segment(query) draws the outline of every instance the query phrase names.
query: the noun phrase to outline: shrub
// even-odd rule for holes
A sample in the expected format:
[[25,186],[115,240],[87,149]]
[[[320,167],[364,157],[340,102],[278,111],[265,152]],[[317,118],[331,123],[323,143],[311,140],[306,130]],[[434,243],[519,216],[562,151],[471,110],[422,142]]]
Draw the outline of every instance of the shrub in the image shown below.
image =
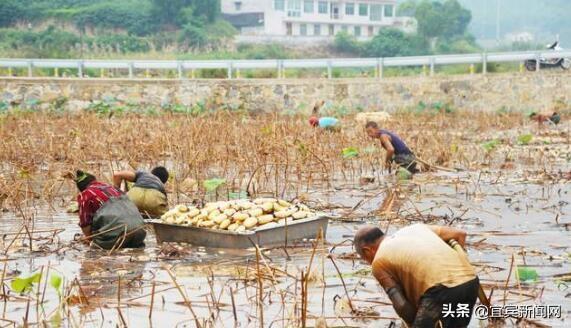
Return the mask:
[[59,30],[52,26],[43,31],[37,32],[25,30],[7,29],[0,30],[0,49],[9,50],[14,50],[20,52],[21,56],[42,58],[57,57],[67,57],[69,52],[74,46],[80,42],[80,38],[76,35],[72,33]]
[[[80,8],[68,14],[75,24],[80,27],[91,26],[101,28],[107,28],[111,27],[118,28],[122,28],[128,31],[128,33],[140,36],[147,35],[157,30],[158,26],[157,21],[153,18],[150,4],[146,1],[128,0],[116,1],[96,2],[92,5]],[[52,13],[57,14],[57,12]]]
[[346,32],[339,32],[335,37],[334,44],[335,50],[346,53],[358,54],[362,52],[361,46],[357,40]]
[[207,45],[216,47],[218,45],[224,40],[232,37],[237,31],[228,22],[220,21],[215,23],[206,25],[200,25],[196,23],[189,23],[185,25],[179,35],[179,42],[187,44],[190,47],[197,48],[201,48]]
[[410,35],[393,28],[385,28],[380,30],[378,34],[370,41],[365,44],[363,48],[363,55],[370,57],[384,57],[407,56],[428,54],[429,53],[423,39],[415,35]]
[[151,48],[148,40],[144,38],[134,36],[117,34],[110,34],[93,38],[90,42],[92,45],[96,44],[99,46],[110,48],[114,51],[118,53],[137,52],[148,52]]
[[0,3],[0,27],[6,27],[11,25],[16,22],[18,18],[23,16],[24,10],[18,0],[2,0]]

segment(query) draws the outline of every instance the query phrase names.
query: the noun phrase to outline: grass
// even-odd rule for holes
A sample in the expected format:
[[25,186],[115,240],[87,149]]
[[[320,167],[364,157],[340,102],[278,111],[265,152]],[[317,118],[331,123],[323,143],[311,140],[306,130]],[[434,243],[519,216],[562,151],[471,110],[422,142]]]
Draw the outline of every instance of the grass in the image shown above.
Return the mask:
[[[61,177],[64,173],[79,168],[87,169],[106,180],[116,170],[166,164],[174,174],[173,188],[179,197],[202,197],[205,190],[197,190],[189,181],[201,182],[211,178],[221,178],[227,181],[225,194],[245,192],[252,195],[269,191],[279,196],[286,194],[294,197],[318,185],[331,185],[338,179],[353,182],[362,175],[382,171],[382,157],[379,152],[370,150],[379,146],[366,137],[362,127],[354,125],[350,109],[343,109],[345,130],[339,133],[320,132],[308,127],[305,117],[290,113],[286,115],[272,114],[250,115],[240,110],[213,111],[202,104],[192,107],[171,106],[163,109],[128,106],[118,107],[102,101],[80,115],[73,115],[54,109],[47,112],[32,110],[15,110],[2,115],[0,138],[4,141],[0,147],[0,162],[5,163],[4,181],[14,186],[24,183],[37,192],[42,200],[53,202],[63,183],[64,190],[74,191],[71,182],[62,182]],[[520,114],[465,114],[434,110],[419,111],[415,108],[398,113],[387,127],[400,134],[421,158],[432,159],[438,154],[436,164],[470,167],[476,158],[485,158],[486,152],[479,144],[467,145],[462,139],[466,134],[483,132],[523,121]],[[10,199],[20,199],[26,195],[15,192]],[[347,156],[347,149],[368,150],[351,152],[351,156]]]

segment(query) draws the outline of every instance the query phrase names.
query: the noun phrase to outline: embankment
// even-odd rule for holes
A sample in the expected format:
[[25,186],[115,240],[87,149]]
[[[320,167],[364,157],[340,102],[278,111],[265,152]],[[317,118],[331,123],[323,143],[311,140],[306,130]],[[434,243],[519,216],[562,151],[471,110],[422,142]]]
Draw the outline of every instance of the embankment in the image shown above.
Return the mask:
[[162,106],[177,104],[190,106],[200,103],[210,106],[226,106],[234,109],[241,108],[253,111],[271,111],[308,110],[316,100],[324,99],[341,108],[373,110],[383,109],[389,111],[417,106],[421,101],[427,104],[436,103],[447,103],[460,110],[493,111],[503,108],[510,110],[543,110],[551,108],[557,102],[569,104],[571,100],[571,73],[544,72],[540,73],[474,75],[423,77],[404,77],[380,79],[290,79],[278,80],[274,79],[196,80],[155,80],[96,79],[0,78],[0,102],[14,106],[35,106],[46,107],[56,104],[70,110],[80,110],[95,102],[110,101],[133,105]]

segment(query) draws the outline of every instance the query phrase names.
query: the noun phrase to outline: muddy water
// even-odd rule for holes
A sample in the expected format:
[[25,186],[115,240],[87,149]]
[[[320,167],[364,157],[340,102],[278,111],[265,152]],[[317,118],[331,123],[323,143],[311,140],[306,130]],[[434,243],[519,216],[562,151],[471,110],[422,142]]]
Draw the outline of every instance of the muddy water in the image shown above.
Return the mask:
[[[403,226],[414,223],[449,224],[469,231],[469,255],[488,294],[492,291],[492,304],[513,304],[562,305],[562,318],[536,318],[536,322],[556,327],[571,327],[571,182],[558,178],[558,171],[568,172],[571,168],[568,161],[561,157],[546,168],[518,167],[515,171],[445,174],[420,174],[412,182],[398,184],[393,215],[375,213],[386,196],[386,188],[395,186],[394,176],[360,188],[357,183],[337,185],[334,189],[314,191],[308,194],[308,201],[331,214],[345,216],[353,221],[332,221],[327,232],[327,246],[316,250],[309,279],[307,315],[309,326],[314,325],[315,318],[324,317],[328,326],[385,327],[397,319],[385,294],[371,276],[368,267],[353,257],[349,240],[360,226],[367,223],[379,224],[390,233]],[[0,213],[0,231],[6,234],[0,242],[3,250],[11,244],[7,260],[0,263],[6,267],[6,280],[47,269],[63,276],[68,303],[61,320],[55,314],[59,304],[57,292],[42,281],[41,289],[31,291],[32,299],[44,302],[28,302],[26,298],[14,297],[0,305],[3,316],[0,325],[44,322],[56,326],[115,327],[121,320],[131,327],[194,327],[197,321],[210,320],[214,326],[260,327],[262,311],[264,326],[283,327],[300,317],[300,287],[297,280],[306,269],[312,256],[312,246],[308,243],[292,248],[265,250],[262,262],[264,298],[261,312],[258,306],[255,253],[251,250],[219,250],[184,246],[170,249],[170,256],[160,251],[165,248],[157,244],[150,230],[146,249],[121,251],[110,255],[70,242],[79,231],[76,215],[66,214],[64,208],[31,210],[35,218],[31,246],[29,237],[13,239],[21,227],[22,218],[11,213]],[[540,275],[536,282],[519,282],[514,273],[524,266],[534,270]],[[344,298],[348,293],[360,315],[352,315]],[[153,283],[156,287],[152,313],[149,308]],[[471,327],[486,326],[486,322],[473,319]],[[175,275],[180,291],[173,283],[167,269]],[[330,253],[341,274],[342,280],[329,256]],[[268,267],[274,268],[273,274],[263,270]],[[505,326],[513,326],[514,322],[507,320]],[[55,236],[52,229],[61,229]],[[567,279],[557,276],[568,273]],[[531,156],[527,150],[522,157]],[[543,171],[551,172],[547,178]]]
[[[385,327],[397,317],[385,296],[364,265],[357,260],[343,258],[352,251],[350,243],[342,244],[363,224],[380,222],[383,227],[389,226],[389,233],[404,225],[422,221],[434,224],[451,224],[469,231],[469,254],[488,293],[493,288],[492,302],[498,304],[527,304],[562,305],[562,318],[535,319],[544,324],[559,327],[569,326],[571,282],[565,282],[554,276],[571,272],[571,231],[571,184],[565,181],[544,183],[526,182],[520,173],[498,179],[498,174],[477,175],[461,173],[452,175],[420,175],[412,182],[400,186],[398,201],[399,220],[390,221],[385,217],[374,217],[353,222],[332,221],[327,234],[328,249],[317,249],[313,265],[313,280],[308,289],[308,320],[311,325],[315,317],[325,317],[329,326],[364,326]],[[79,230],[76,217],[60,213],[49,215],[45,212],[36,218],[34,230],[64,228],[52,241],[41,238],[32,242],[32,254],[27,239],[15,241],[7,265],[7,276],[24,275],[47,267],[63,275],[68,287],[76,277],[90,304],[79,306],[77,297],[71,301],[70,314],[61,324],[69,326],[115,326],[122,316],[128,326],[195,327],[193,316],[164,268],[169,268],[175,275],[197,317],[207,319],[210,313],[218,313],[212,320],[216,326],[234,326],[233,298],[239,327],[259,326],[259,312],[256,299],[257,281],[252,279],[256,261],[252,250],[217,250],[187,247],[182,248],[183,254],[170,259],[163,258],[151,232],[148,237],[146,250],[122,251],[112,256],[80,246],[69,247],[69,242]],[[265,264],[289,273],[292,278],[275,271],[275,283],[271,283],[272,278],[264,279],[266,294],[263,306],[264,326],[280,327],[286,325],[288,319],[299,316],[299,288],[295,280],[308,265],[312,250],[310,244],[287,250],[276,249],[265,252]],[[362,216],[378,208],[385,195],[376,195],[382,187],[368,187],[315,192],[310,195],[311,201],[352,207],[364,198],[370,198],[357,210]],[[6,319],[21,323],[28,312],[28,322],[36,322],[36,318],[49,318],[58,305],[56,290],[47,287],[42,308],[32,304],[28,310],[26,301],[13,300],[0,306]],[[362,313],[360,320],[352,318],[346,303],[337,300],[345,295],[343,284],[332,262],[324,256],[329,252],[333,254],[353,303]],[[513,270],[524,265],[537,271],[539,279],[531,283],[518,283],[513,271],[505,288],[513,256]],[[0,231],[18,231],[20,219],[4,212],[0,220]],[[152,315],[149,320],[150,291],[154,281],[156,292]],[[486,325],[473,319],[472,327]],[[4,240],[5,246],[14,236],[9,234]],[[118,295],[121,303],[121,314],[117,311]],[[40,233],[36,237],[47,237],[50,233]],[[329,211],[338,215],[343,209]],[[122,288],[118,290],[119,276]]]

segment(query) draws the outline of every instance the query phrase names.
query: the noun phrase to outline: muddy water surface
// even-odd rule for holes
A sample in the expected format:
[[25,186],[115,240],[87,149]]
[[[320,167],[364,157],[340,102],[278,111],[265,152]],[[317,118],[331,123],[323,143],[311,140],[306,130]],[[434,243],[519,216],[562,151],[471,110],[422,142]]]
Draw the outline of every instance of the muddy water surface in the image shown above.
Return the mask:
[[[494,305],[561,305],[561,318],[536,318],[527,323],[559,327],[571,327],[571,183],[563,173],[571,171],[569,142],[561,139],[557,154],[545,152],[541,146],[507,150],[520,164],[531,158],[552,156],[548,167],[530,165],[495,171],[420,174],[409,182],[397,184],[393,176],[386,176],[369,185],[339,183],[333,187],[307,192],[305,201],[327,213],[343,218],[330,221],[325,247],[318,246],[313,253],[313,243],[304,242],[285,249],[264,250],[258,262],[254,250],[208,249],[183,245],[157,245],[150,227],[145,250],[126,250],[109,254],[72,242],[79,229],[76,215],[65,213],[65,208],[36,207],[26,211],[27,217],[34,216],[29,235],[22,227],[22,213],[5,212],[0,214],[1,248],[7,257],[2,261],[5,285],[9,286],[15,277],[26,277],[35,272],[44,272],[44,278],[55,272],[65,279],[59,293],[43,278],[26,297],[4,290],[11,297],[0,304],[0,326],[43,325],[77,327],[114,327],[120,324],[135,327],[178,327],[211,326],[268,327],[298,326],[305,315],[308,326],[316,325],[316,318],[324,319],[328,326],[385,327],[394,322],[400,324],[385,295],[364,264],[352,253],[351,238],[362,224],[378,224],[390,233],[403,226],[416,223],[451,225],[469,231],[468,253]],[[306,312],[302,310],[301,275],[308,272],[309,262]],[[531,281],[520,281],[516,274],[523,268],[538,275]],[[387,197],[393,197],[392,205],[378,210]],[[487,326],[487,322],[473,319],[471,327]],[[503,322],[508,327],[516,325],[514,319]]]
[[[451,224],[469,231],[469,254],[488,293],[493,289],[492,300],[493,304],[513,304],[562,305],[562,318],[538,318],[533,321],[562,328],[570,325],[571,269],[570,257],[571,247],[571,185],[566,181],[526,181],[522,173],[498,178],[498,173],[478,174],[419,175],[411,182],[400,185],[393,211],[399,215],[370,215],[382,202],[387,193],[380,193],[392,179],[360,188],[347,188],[340,186],[335,190],[309,193],[310,200],[334,214],[342,214],[362,200],[367,199],[352,214],[353,221],[332,221],[327,232],[327,248],[317,248],[313,261],[308,290],[307,321],[312,326],[315,318],[323,317],[329,326],[367,326],[384,327],[397,320],[387,298],[371,276],[367,266],[353,256],[349,239],[363,223],[379,223],[390,232],[410,223]],[[217,250],[183,246],[162,252],[150,230],[146,249],[122,251],[111,255],[69,243],[79,231],[76,216],[40,210],[36,216],[34,230],[39,231],[60,228],[65,229],[52,238],[50,232],[34,234],[31,254],[29,250],[29,239],[16,239],[6,263],[6,279],[49,268],[65,277],[66,290],[70,295],[66,309],[70,313],[60,322],[67,326],[114,326],[122,320],[129,326],[191,327],[196,325],[195,315],[200,323],[208,319],[216,326],[235,326],[249,327],[259,326],[261,318],[257,300],[256,258],[253,250]],[[261,286],[264,290],[263,321],[265,326],[282,327],[300,317],[301,289],[297,280],[308,266],[312,252],[311,243],[305,243],[293,248],[267,250],[261,263],[262,269],[272,267],[264,275]],[[28,322],[37,322],[35,318],[50,318],[55,326],[59,321],[55,311],[59,305],[57,293],[52,287],[38,293],[37,299],[44,300],[40,307],[24,298],[15,298],[1,305],[5,319],[21,324],[27,314]],[[20,219],[9,213],[4,213],[0,220],[0,230],[6,232],[18,232]],[[539,276],[535,282],[520,282],[514,274],[523,266],[536,271]],[[352,315],[345,298],[348,293],[360,315]],[[152,315],[149,320],[152,285],[155,284]],[[12,241],[14,234],[4,237],[4,246]],[[180,291],[167,272],[167,268],[174,274]],[[471,327],[483,326],[485,322],[473,320]],[[333,255],[343,281],[329,257]],[[81,287],[71,287],[75,278]],[[512,326],[514,322],[508,320],[505,325]],[[181,290],[190,304],[185,303]]]

